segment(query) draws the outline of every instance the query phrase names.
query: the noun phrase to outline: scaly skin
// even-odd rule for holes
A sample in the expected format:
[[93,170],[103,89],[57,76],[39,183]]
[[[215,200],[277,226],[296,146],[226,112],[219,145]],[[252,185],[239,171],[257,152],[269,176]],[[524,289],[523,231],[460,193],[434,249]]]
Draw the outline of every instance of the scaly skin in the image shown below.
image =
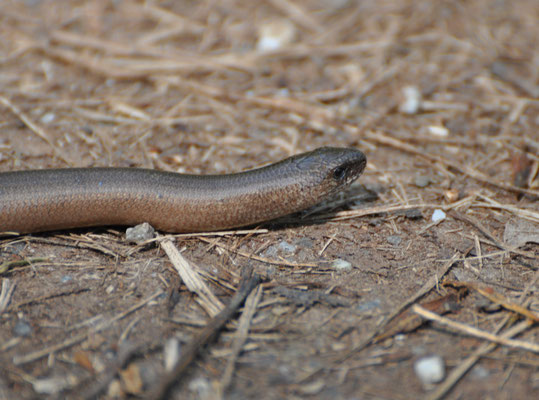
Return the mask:
[[366,164],[366,158],[360,150],[343,148],[320,148],[311,152],[300,154],[264,167],[236,174],[197,176],[143,169],[117,168],[86,168],[35,170],[0,173],[0,231],[12,231],[26,233],[83,227],[114,225],[135,225],[146,221],[157,229],[168,232],[189,232],[212,231],[245,226],[269,220],[311,207],[347,186],[360,176]]

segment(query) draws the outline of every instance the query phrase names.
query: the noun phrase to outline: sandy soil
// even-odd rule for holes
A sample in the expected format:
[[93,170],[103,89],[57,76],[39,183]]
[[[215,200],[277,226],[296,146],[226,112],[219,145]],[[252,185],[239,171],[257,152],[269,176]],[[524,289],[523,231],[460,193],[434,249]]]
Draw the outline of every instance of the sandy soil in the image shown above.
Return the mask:
[[[0,2],[0,170],[86,166],[133,166],[202,174],[240,171],[324,145],[360,147],[368,156],[368,168],[355,186],[315,211],[241,231],[175,237],[167,244],[179,249],[215,297],[213,301],[194,293],[183,282],[160,241],[137,245],[125,242],[125,227],[108,227],[26,235],[3,235],[0,241],[0,398],[151,398],[167,376],[166,368],[177,356],[188,366],[168,392],[169,399],[276,399],[289,398],[352,399],[529,399],[539,397],[538,263],[539,209],[539,8],[536,0],[506,1],[265,1],[16,1]],[[263,279],[246,303],[207,344],[196,341],[213,327],[212,316],[231,301],[246,270],[251,269]],[[430,355],[446,369],[430,384],[415,371]],[[446,218],[433,223],[434,211],[444,211]],[[199,350],[193,360],[186,359],[192,349]]]

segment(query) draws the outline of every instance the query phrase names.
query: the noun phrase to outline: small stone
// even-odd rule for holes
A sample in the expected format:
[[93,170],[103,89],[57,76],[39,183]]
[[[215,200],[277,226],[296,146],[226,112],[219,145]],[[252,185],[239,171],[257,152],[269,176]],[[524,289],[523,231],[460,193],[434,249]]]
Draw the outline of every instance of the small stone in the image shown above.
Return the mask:
[[22,319],[15,324],[13,331],[16,336],[22,337],[26,337],[30,336],[32,332],[32,327],[26,320]]
[[149,224],[145,222],[134,227],[131,227],[126,230],[126,240],[132,242],[136,242],[134,243],[140,244],[146,241],[155,237],[155,229]]
[[57,116],[53,113],[45,113],[41,118],[41,122],[44,124],[48,124],[54,121],[56,117]]
[[323,390],[327,383],[324,379],[319,379],[312,382],[302,385],[298,387],[298,392],[302,393],[301,394],[313,396],[318,394]]
[[63,390],[67,389],[73,386],[77,383],[75,378],[71,376],[63,376],[61,377],[55,377],[36,379],[32,381],[32,384],[34,391],[40,394],[53,395],[59,393]]
[[401,236],[397,235],[391,235],[386,238],[389,244],[396,246],[401,245],[399,244],[403,241],[402,240]]
[[484,367],[480,365],[477,365],[472,369],[471,374],[474,378],[481,379],[485,379],[489,377],[490,375],[490,371]]
[[362,312],[366,312],[375,310],[380,308],[382,303],[380,299],[374,299],[358,304],[357,307],[356,307],[358,311]]
[[449,135],[449,131],[446,127],[442,126],[437,126],[433,125],[428,127],[428,130],[431,135],[439,137],[445,137]]
[[73,280],[72,276],[68,275],[63,275],[61,279],[61,283],[67,283]]
[[434,222],[438,222],[443,220],[447,217],[446,216],[445,212],[439,209],[435,209],[433,213],[431,219]]
[[180,355],[180,343],[178,339],[174,337],[172,337],[165,342],[164,350],[165,370],[168,371],[172,371],[175,366],[176,365]]
[[394,340],[397,342],[404,343],[404,342],[407,338],[408,337],[404,334],[397,334],[394,336]]
[[296,35],[296,29],[293,23],[286,19],[276,19],[262,23],[259,28],[258,34],[257,51],[262,52],[275,51],[293,42]]
[[332,261],[331,266],[333,268],[338,271],[342,272],[349,271],[352,269],[352,264],[349,262],[345,260],[341,259],[336,259]]
[[367,191],[375,194],[380,193],[384,193],[387,191],[387,187],[386,187],[381,183],[380,182],[372,183],[366,182],[363,186],[365,189]]
[[294,253],[296,250],[296,246],[293,245],[285,241],[281,241],[278,245],[279,249],[282,251],[286,253]]
[[414,364],[414,370],[416,374],[420,380],[424,385],[428,385],[440,382],[444,379],[445,375],[445,366],[443,358],[437,355],[433,355],[418,359]]
[[414,209],[409,209],[404,211],[404,215],[407,216],[405,217],[412,220],[419,219],[423,218],[423,216],[420,209],[416,208],[412,208]]
[[415,86],[406,86],[402,89],[402,93],[404,98],[403,102],[399,106],[399,112],[406,114],[416,114],[421,106],[422,96],[420,90]]
[[417,187],[422,188],[427,187],[431,182],[430,178],[428,176],[418,175],[420,176],[416,176],[414,180],[414,183]]
[[454,203],[456,201],[460,198],[460,195],[459,190],[455,189],[449,189],[444,192],[444,196],[446,200],[450,203]]
[[381,218],[373,218],[368,221],[368,224],[371,226],[378,226],[382,225],[383,221]]

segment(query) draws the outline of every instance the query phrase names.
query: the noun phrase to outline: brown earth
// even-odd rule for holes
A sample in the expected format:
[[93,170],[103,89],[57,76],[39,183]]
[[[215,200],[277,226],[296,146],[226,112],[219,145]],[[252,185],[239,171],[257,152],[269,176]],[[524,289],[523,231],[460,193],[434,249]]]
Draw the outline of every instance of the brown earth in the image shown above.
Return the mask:
[[[0,170],[86,166],[134,166],[195,173],[220,173],[243,170],[323,145],[356,146],[366,153],[370,164],[356,186],[319,210],[249,230],[223,234],[179,236],[172,241],[224,305],[228,304],[239,286],[241,273],[251,268],[263,278],[262,288],[199,353],[169,392],[171,398],[251,398],[390,399],[443,398],[522,399],[539,397],[538,328],[525,322],[538,319],[539,146],[539,7],[537,1],[290,1],[77,1],[5,0],[0,3]],[[184,358],[211,319],[211,306],[185,286],[159,241],[137,246],[126,242],[121,226],[16,236],[4,235],[0,242],[0,398],[103,398],[148,396],[164,376],[164,358],[178,353]],[[440,356],[446,368],[442,383],[424,384],[413,369],[428,355]],[[463,326],[450,326],[420,318],[418,305]],[[435,209],[445,210],[447,218],[435,224],[431,219]],[[492,335],[489,340],[478,336],[471,327]],[[507,235],[514,227],[517,243]],[[264,51],[269,42],[278,48]]]

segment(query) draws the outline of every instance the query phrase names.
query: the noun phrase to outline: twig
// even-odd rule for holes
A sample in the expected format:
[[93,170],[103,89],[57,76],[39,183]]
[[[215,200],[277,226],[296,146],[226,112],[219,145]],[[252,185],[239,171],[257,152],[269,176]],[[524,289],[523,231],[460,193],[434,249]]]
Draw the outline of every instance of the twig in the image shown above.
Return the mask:
[[157,400],[165,398],[169,391],[175,383],[178,383],[184,375],[184,372],[187,368],[192,363],[204,346],[210,342],[219,332],[226,323],[235,313],[244,300],[250,293],[260,282],[260,278],[249,270],[243,280],[237,292],[228,305],[208,323],[206,327],[197,335],[186,348],[181,359],[172,371],[163,376],[155,386],[145,397],[149,400]]
[[449,270],[458,259],[459,258],[456,252],[444,265],[439,273],[436,273],[436,275],[431,277],[428,281],[424,283],[422,287],[412,296],[399,305],[382,323],[376,330],[376,335],[381,332],[387,325],[387,324],[397,316],[406,308],[413,304],[428,293],[432,289],[437,286],[438,282],[449,272]]
[[255,233],[259,234],[263,233],[267,233],[270,231],[267,229],[251,229],[249,230],[241,229],[239,230],[220,231],[212,232],[184,233],[185,234],[168,234],[159,236],[145,241],[135,246],[132,246],[127,252],[125,256],[127,257],[138,251],[142,248],[145,248],[148,244],[156,242],[160,242],[167,239],[189,238],[206,237],[211,237],[247,235],[250,235]]
[[222,400],[226,391],[231,382],[236,361],[243,346],[248,336],[249,328],[252,319],[255,313],[262,294],[262,286],[259,285],[256,291],[252,292],[247,298],[243,312],[240,318],[236,336],[232,345],[231,354],[229,358],[219,386],[219,395]]
[[48,144],[52,149],[58,158],[59,158],[67,164],[71,166],[73,163],[66,158],[60,150],[53,142],[50,138],[46,131],[41,127],[32,121],[32,119],[28,116],[7,98],[0,95],[0,102],[14,114],[33,132]]
[[506,204],[502,204],[497,202],[491,198],[482,194],[478,194],[478,198],[485,200],[488,204],[476,202],[473,207],[479,207],[497,209],[504,210],[512,213],[518,216],[518,217],[526,219],[533,222],[539,223],[539,212],[535,210],[525,209],[510,205]]
[[[442,399],[461,378],[477,361],[481,356],[493,350],[497,345],[497,343],[486,343],[481,346],[461,364],[457,368],[453,369],[444,382],[432,393],[426,397],[426,400],[437,400]],[[501,338],[508,339],[524,331],[530,327],[531,323],[527,320],[515,326],[500,336]],[[510,316],[508,316],[499,326],[498,330],[509,320]]]
[[28,305],[37,303],[42,301],[60,297],[83,293],[91,290],[86,287],[77,287],[71,289],[58,291],[41,296],[23,300],[9,307],[10,311],[16,310],[23,306],[27,306]]
[[11,268],[16,267],[20,267],[29,265],[33,263],[45,262],[49,261],[49,260],[45,258],[41,258],[37,257],[38,258],[30,258],[19,260],[7,261],[0,264],[0,275],[7,271]]
[[9,305],[14,291],[16,287],[16,283],[12,283],[10,279],[3,279],[0,294],[0,314],[2,314],[6,309]]
[[481,232],[487,238],[497,247],[508,252],[510,252],[529,258],[537,258],[535,254],[522,251],[515,249],[510,248],[491,234],[486,227],[485,227],[478,221],[474,218],[458,212],[454,210],[449,214],[457,219],[467,223],[471,225]]
[[492,342],[507,346],[519,348],[537,353],[539,352],[539,345],[520,340],[514,340],[501,337],[464,324],[439,315],[424,308],[417,304],[412,305],[412,311],[424,318],[452,328],[455,330],[460,331],[466,334],[488,340]]
[[[518,304],[512,302],[504,296],[490,288],[484,288],[476,283],[470,282],[449,281],[444,284],[459,288],[463,287],[475,290],[480,294],[492,302],[500,305],[506,309],[512,311],[525,317],[536,323],[539,323],[539,316],[532,311]],[[525,298],[527,292],[526,290],[522,293],[521,298]],[[535,276],[537,277],[539,273],[539,269]],[[534,280],[532,279],[532,284]]]
[[166,239],[161,242],[161,246],[169,258],[181,278],[189,290],[198,295],[198,301],[208,314],[213,317],[219,313],[224,307],[224,306],[200,277],[199,273],[195,271],[192,265],[184,258],[170,239]]

